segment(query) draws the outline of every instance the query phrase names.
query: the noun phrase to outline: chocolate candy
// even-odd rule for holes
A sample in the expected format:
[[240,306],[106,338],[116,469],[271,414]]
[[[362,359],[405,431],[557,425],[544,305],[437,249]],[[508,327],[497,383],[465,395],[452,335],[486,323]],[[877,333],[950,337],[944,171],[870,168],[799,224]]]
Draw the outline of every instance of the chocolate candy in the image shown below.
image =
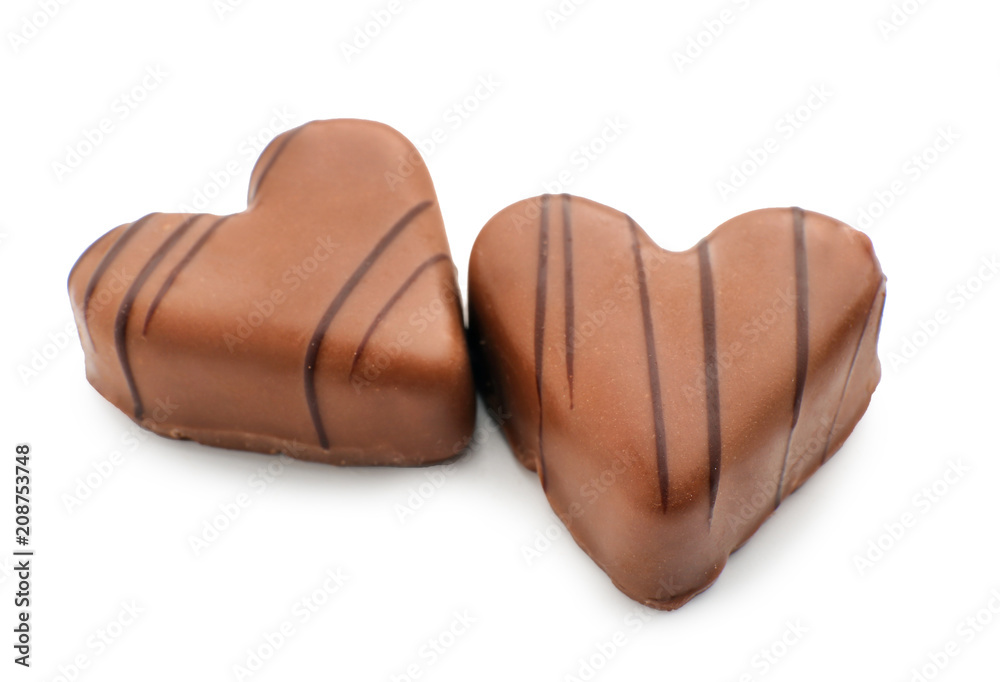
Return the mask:
[[[136,421],[160,434],[224,447],[290,455],[340,465],[421,465],[445,460],[459,453],[474,429],[475,400],[455,273],[433,185],[414,147],[396,131],[378,123],[353,120],[312,122],[278,136],[263,152],[251,176],[247,211],[231,216],[152,214],[106,233],[81,256],[69,276],[69,290],[85,353],[88,379],[101,394]],[[408,159],[413,172],[401,180],[397,173],[401,159]]]
[[692,249],[680,253],[661,250],[627,215],[587,200],[564,195],[535,198],[507,207],[487,224],[474,244],[469,275],[471,340],[489,403],[509,415],[502,427],[519,460],[538,473],[550,503],[579,544],[629,597],[661,610],[678,608],[714,582],[728,559],[781,503],[842,445],[866,409],[881,374],[876,349],[886,281],[867,237],[828,217],[794,208],[755,211],[727,222]]

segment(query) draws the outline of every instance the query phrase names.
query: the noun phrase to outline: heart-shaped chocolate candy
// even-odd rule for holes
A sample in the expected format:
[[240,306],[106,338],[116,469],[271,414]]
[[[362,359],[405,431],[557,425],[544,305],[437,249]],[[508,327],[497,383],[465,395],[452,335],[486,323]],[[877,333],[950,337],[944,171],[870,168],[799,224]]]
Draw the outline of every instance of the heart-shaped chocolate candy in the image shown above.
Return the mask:
[[743,544],[773,511],[840,447],[867,408],[881,373],[875,349],[885,294],[884,275],[866,236],[831,218],[797,209],[764,209],[730,220],[688,252],[664,252],[627,215],[593,202],[565,195],[534,198],[506,208],[488,223],[475,242],[469,272],[470,328],[475,356],[483,363],[487,400],[509,417],[502,426],[520,462],[538,471],[546,495],[577,541],[627,596],[659,609],[675,609],[706,588],[718,577],[730,553]]
[[[81,256],[70,274],[69,290],[85,353],[88,379],[102,395],[137,421],[160,434],[225,447],[291,455],[335,464],[422,465],[450,458],[460,452],[474,428],[475,402],[455,272],[432,182],[413,145],[392,128],[365,120],[316,121],[280,135],[264,150],[252,174],[247,211],[230,216],[154,214],[106,233]],[[410,170],[404,179],[397,173],[402,164]]]

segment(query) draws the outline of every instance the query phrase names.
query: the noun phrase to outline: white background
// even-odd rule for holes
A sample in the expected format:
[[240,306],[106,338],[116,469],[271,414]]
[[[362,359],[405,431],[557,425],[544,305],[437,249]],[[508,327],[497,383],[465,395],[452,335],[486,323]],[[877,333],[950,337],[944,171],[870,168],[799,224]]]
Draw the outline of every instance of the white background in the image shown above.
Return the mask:
[[[387,2],[246,1],[221,16],[213,0],[68,2],[47,19],[35,0],[5,0],[1,17],[0,275],[4,294],[0,567],[2,680],[71,680],[77,657],[88,664],[77,680],[238,679],[233,670],[288,620],[295,629],[251,680],[391,680],[415,664],[422,680],[517,679],[560,680],[579,675],[581,658],[606,664],[592,679],[801,680],[910,680],[933,657],[947,666],[934,680],[994,680],[1000,668],[1000,616],[987,611],[1000,584],[997,407],[1000,278],[976,282],[982,259],[1000,254],[997,224],[1000,5],[986,0],[909,1],[898,30],[887,31],[891,0],[658,2],[590,0],[553,28],[546,16],[552,2],[405,0],[389,25],[349,61],[342,48]],[[214,214],[242,210],[252,159],[241,146],[273,122],[279,130],[315,118],[366,117],[389,123],[416,141],[443,127],[448,142],[426,153],[463,283],[470,247],[480,227],[506,204],[539,193],[565,170],[572,181],[548,189],[586,196],[628,212],[666,248],[685,249],[727,218],[760,207],[798,205],[866,227],[890,281],[880,349],[885,373],[869,411],[846,446],[737,553],[714,586],[676,613],[647,612],[619,593],[558,524],[534,476],[520,468],[481,410],[482,444],[450,470],[366,470],[291,463],[262,491],[253,475],[274,460],[143,435],[86,383],[79,341],[59,335],[72,322],[65,277],[80,252],[106,230],[152,211],[174,211],[208,189],[212,174],[236,161],[237,175],[206,208]],[[12,664],[13,448],[20,441],[33,447],[33,665],[30,672]],[[209,548],[196,555],[189,541],[241,493],[253,501]],[[778,147],[736,192],[722,192],[718,185],[771,137]],[[322,588],[328,568],[350,577],[305,623],[295,614],[301,599]],[[113,129],[68,175],[54,168],[106,116]],[[584,169],[576,153],[616,118],[628,128]],[[477,621],[434,661],[420,649],[447,631],[458,611]],[[69,496],[117,450],[119,462],[82,503],[67,510]],[[500,85],[456,126],[453,108],[474,94],[481,77]],[[429,476],[445,480],[404,523],[397,514]],[[144,612],[122,629],[108,626],[132,600]],[[987,627],[970,640],[961,623],[982,610]],[[524,556],[542,532],[556,538],[533,561]],[[626,641],[603,663],[601,645],[621,631]],[[725,10],[731,12],[720,36],[699,33]],[[691,39],[707,45],[686,65],[676,61]],[[909,512],[915,522],[896,540],[885,531]],[[858,569],[872,541],[887,548],[873,565]],[[166,76],[142,93],[143,73],[158,67]],[[803,109],[813,88],[830,93],[813,111]],[[915,166],[943,132],[956,138]],[[952,463],[967,470],[953,485],[940,482]],[[802,121],[789,137],[778,121],[798,112]],[[130,109],[120,98],[138,86],[143,100]],[[808,631],[783,643],[790,622]],[[292,122],[274,121],[275,108],[291,112]],[[101,648],[102,629],[120,635]],[[959,654],[937,656],[953,640]]]

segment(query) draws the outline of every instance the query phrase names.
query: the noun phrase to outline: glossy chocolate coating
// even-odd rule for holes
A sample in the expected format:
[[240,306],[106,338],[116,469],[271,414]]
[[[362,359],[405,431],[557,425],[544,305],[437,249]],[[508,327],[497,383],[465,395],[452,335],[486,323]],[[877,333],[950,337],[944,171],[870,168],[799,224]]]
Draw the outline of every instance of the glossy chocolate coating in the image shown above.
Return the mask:
[[627,215],[588,200],[562,195],[525,200],[500,212],[482,229],[471,255],[469,281],[471,341],[488,402],[508,416],[502,428],[522,464],[537,471],[549,502],[581,546],[629,597],[659,609],[676,609],[715,581],[731,552],[743,544],[780,503],[838,450],[863,414],[881,375],[876,346],[886,281],[867,236],[828,217],[795,209],[763,209],[732,219],[688,252],[669,252],[659,248]]
[[[88,379],[100,393],[134,420],[161,434],[224,447],[290,455],[340,465],[423,465],[447,459],[461,452],[474,427],[475,400],[455,273],[433,184],[414,147],[398,132],[382,124],[356,120],[315,121],[280,135],[264,150],[252,174],[247,211],[230,216],[154,214],[106,233],[81,256],[69,276],[69,292],[85,352]],[[394,176],[404,159],[414,165],[409,177]]]

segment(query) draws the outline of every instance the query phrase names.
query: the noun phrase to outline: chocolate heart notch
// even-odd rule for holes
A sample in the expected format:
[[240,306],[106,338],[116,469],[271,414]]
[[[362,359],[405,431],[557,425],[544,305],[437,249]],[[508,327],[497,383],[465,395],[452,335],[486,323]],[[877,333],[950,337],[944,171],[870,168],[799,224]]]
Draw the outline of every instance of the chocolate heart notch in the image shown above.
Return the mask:
[[[455,272],[432,182],[413,145],[392,128],[367,120],[314,121],[278,136],[263,152],[252,174],[247,211],[229,216],[154,214],[108,232],[81,256],[69,276],[69,292],[85,352],[88,379],[103,396],[139,423],[161,434],[224,447],[290,455],[340,465],[423,465],[447,459],[461,452],[474,427],[475,399]],[[403,158],[414,170],[402,181],[395,175]]]
[[798,209],[764,209],[732,219],[688,252],[662,251],[627,215],[591,201],[563,195],[530,199],[504,209],[484,227],[472,251],[469,276],[470,334],[488,402],[507,416],[502,427],[519,460],[538,472],[549,502],[577,541],[627,596],[658,609],[677,609],[716,580],[731,552],[743,544],[773,511],[840,447],[867,408],[880,376],[876,345],[886,282],[868,237],[830,218]]

